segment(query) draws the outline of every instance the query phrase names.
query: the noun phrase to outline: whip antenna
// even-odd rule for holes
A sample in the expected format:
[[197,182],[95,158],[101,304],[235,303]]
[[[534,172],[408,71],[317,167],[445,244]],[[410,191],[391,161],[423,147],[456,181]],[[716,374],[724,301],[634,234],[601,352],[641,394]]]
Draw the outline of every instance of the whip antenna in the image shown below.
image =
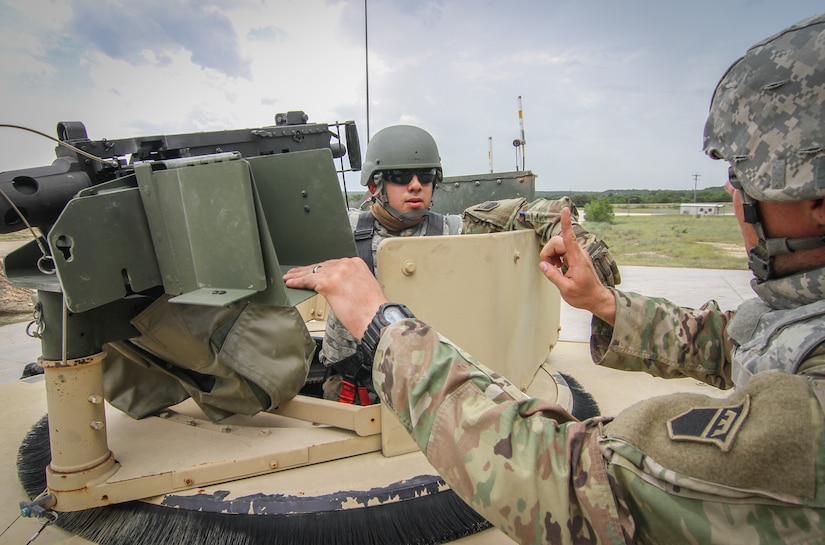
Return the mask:
[[518,96],[518,112],[520,132],[520,144],[521,152],[522,170],[525,170],[525,144],[526,144],[524,128],[523,117],[522,100],[522,96]]

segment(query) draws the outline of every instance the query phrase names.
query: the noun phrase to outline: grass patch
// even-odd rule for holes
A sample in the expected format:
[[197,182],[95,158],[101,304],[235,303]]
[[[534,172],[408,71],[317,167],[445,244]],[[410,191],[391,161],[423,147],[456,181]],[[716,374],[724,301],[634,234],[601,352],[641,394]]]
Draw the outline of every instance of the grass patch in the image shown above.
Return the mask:
[[617,214],[614,224],[585,222],[585,228],[607,243],[614,258],[620,266],[627,265],[666,267],[684,267],[747,270],[747,260],[738,223],[734,216],[696,216],[675,214],[624,216]]

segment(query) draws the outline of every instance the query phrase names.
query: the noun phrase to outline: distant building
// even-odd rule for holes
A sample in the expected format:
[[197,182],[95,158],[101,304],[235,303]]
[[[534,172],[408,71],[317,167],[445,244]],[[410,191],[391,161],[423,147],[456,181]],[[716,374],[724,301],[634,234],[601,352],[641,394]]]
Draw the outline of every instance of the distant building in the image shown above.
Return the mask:
[[724,215],[725,211],[725,204],[721,203],[682,203],[680,206],[680,214],[689,215]]

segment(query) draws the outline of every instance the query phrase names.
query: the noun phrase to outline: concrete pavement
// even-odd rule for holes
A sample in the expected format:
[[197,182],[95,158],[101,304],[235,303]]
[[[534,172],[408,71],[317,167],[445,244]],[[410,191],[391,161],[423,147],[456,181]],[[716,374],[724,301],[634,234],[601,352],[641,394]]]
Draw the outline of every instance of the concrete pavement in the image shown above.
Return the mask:
[[[756,296],[749,284],[754,275],[748,270],[737,271],[727,270],[630,266],[621,266],[622,283],[617,287],[622,290],[640,293],[649,296],[666,298],[682,306],[697,308],[710,299],[715,299],[723,309],[734,309],[745,300]],[[587,342],[589,338],[591,313],[573,308],[563,303],[561,311],[561,340]]]
[[31,362],[35,362],[40,355],[40,341],[26,335],[27,322],[7,325],[0,327],[0,383],[6,383],[20,378],[25,365]]

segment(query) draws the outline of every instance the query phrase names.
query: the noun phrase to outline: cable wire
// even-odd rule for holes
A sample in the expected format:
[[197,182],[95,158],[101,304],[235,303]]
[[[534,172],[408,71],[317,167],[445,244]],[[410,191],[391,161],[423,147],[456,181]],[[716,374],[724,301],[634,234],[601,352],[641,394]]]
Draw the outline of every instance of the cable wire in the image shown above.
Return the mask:
[[119,162],[116,160],[109,160],[103,159],[80,149],[66,142],[46,134],[40,131],[23,126],[11,124],[0,124],[0,127],[13,128],[30,132],[44,137],[85,157],[98,162],[106,166],[115,167],[119,167]]

